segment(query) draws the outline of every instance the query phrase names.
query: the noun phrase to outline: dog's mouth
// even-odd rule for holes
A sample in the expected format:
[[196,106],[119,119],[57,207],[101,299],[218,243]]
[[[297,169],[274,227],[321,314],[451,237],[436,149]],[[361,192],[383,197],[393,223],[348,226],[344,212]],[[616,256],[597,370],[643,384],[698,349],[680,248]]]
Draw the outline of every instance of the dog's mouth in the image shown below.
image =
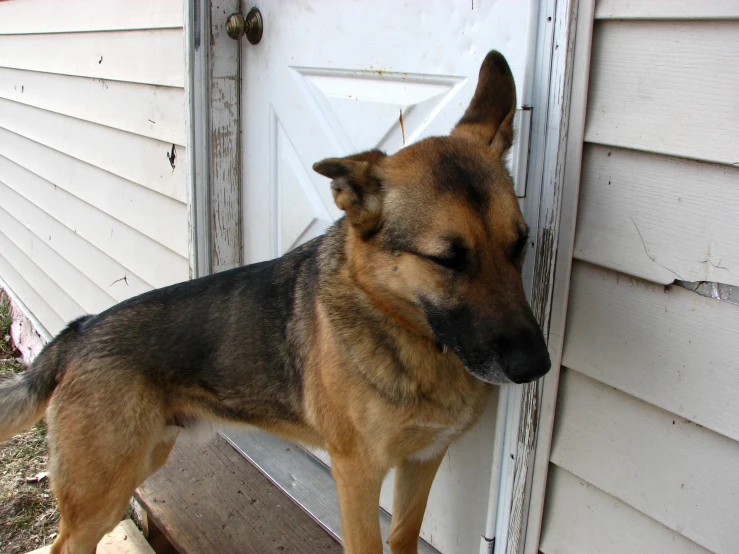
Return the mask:
[[514,382],[506,375],[504,363],[500,355],[496,352],[491,352],[485,361],[479,362],[472,362],[461,352],[459,348],[449,348],[457,357],[466,371],[475,378],[489,384],[497,385],[508,384]]
[[441,345],[454,353],[468,373],[479,380],[491,384],[527,383],[535,380],[547,373],[551,366],[547,346],[542,333],[532,316],[521,318],[514,324],[504,325],[498,322],[479,320],[468,307],[449,311],[439,309],[426,302],[424,308],[428,323],[437,341]]
[[[447,350],[455,354],[466,371],[475,378],[489,384],[497,385],[508,384],[523,384],[535,381],[547,373],[551,366],[548,354],[540,359],[534,361],[526,371],[520,371],[515,365],[520,362],[505,359],[501,354],[494,350],[490,351],[484,358],[470,358],[458,347],[448,347],[444,345]],[[531,364],[527,361],[522,363]]]

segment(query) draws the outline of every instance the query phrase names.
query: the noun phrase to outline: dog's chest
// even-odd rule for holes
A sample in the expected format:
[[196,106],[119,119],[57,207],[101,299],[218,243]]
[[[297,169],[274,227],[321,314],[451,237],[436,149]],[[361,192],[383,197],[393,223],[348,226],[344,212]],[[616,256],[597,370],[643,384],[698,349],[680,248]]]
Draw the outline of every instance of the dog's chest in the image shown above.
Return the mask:
[[426,445],[410,453],[406,458],[416,461],[425,461],[434,458],[446,449],[464,430],[464,426],[448,426],[437,428],[429,428],[431,436]]
[[433,384],[424,391],[423,398],[407,421],[403,442],[407,447],[404,457],[416,461],[430,460],[445,451],[448,446],[468,429],[476,421],[483,410],[491,388],[471,378],[453,365],[440,372],[447,378]]
[[408,459],[419,461],[429,460],[440,454],[474,422],[479,414],[474,404],[466,404],[456,411],[453,417],[448,412],[439,418],[431,418],[417,421],[406,430],[407,442],[410,451],[405,455]]
[[[402,459],[422,461],[431,459],[443,452],[448,446],[474,423],[484,408],[491,386],[475,379],[467,373],[456,358],[430,351],[427,356],[411,356],[401,350],[401,355],[383,364],[364,366],[361,383],[371,382],[373,386],[365,388],[361,400],[352,406],[360,428],[375,430],[375,438],[387,459],[395,463]],[[415,362],[395,367],[399,359],[410,359]]]

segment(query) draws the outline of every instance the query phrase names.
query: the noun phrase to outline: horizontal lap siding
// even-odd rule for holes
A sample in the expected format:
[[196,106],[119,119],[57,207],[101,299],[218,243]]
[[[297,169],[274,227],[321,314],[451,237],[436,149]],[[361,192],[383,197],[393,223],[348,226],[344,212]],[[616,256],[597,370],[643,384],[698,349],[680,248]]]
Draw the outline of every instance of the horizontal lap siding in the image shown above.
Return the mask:
[[97,313],[107,308],[115,299],[103,289],[99,287],[77,268],[71,264],[52,248],[41,238],[34,234],[19,221],[12,213],[0,208],[0,232],[7,238],[38,267],[48,274],[52,274],[55,281],[68,297],[87,313]]
[[183,8],[181,0],[95,0],[93,5],[90,0],[63,0],[63,9],[60,9],[60,0],[14,0],[1,7],[0,34],[27,34],[85,32],[171,28],[183,28]]
[[[27,253],[0,231],[0,251],[4,257],[27,282],[33,288],[38,291],[44,291],[44,299],[61,321],[70,321],[84,314],[84,310],[62,289],[56,281],[38,267],[36,263],[29,257]],[[49,331],[53,333],[61,330],[53,324],[46,326]],[[18,244],[23,244],[23,240],[19,240]]]
[[584,151],[575,250],[575,258],[667,285],[677,279],[687,281],[715,281],[739,286],[739,167],[712,164],[586,143]]
[[739,133],[739,51],[736,47],[739,30],[739,2],[702,3],[666,0],[598,1],[593,44],[577,225],[565,341],[540,548],[545,553],[676,552],[735,552],[739,537],[734,515],[739,512],[739,347],[739,306],[701,296],[671,283],[675,281],[711,281],[739,286]]
[[[185,163],[177,163],[173,170],[166,156],[171,152],[172,143],[133,134],[113,127],[97,124],[0,98],[0,121],[4,129],[133,182],[185,203],[187,199],[185,179]],[[177,146],[176,156],[186,160],[185,146]]]
[[553,463],[549,471],[547,487],[548,501],[545,513],[549,531],[542,536],[541,551],[550,554],[710,554],[708,550],[699,546],[680,534],[662,525],[635,509]]
[[118,81],[178,87],[184,87],[184,76],[181,66],[184,59],[182,33],[178,28],[157,30],[23,35],[0,35],[0,66],[10,68],[57,74],[78,76]]
[[37,204],[0,182],[0,196],[7,212],[38,238],[47,241],[57,253],[85,275],[116,302],[124,300],[131,296],[143,293],[151,289],[151,286],[104,252],[105,244],[100,242],[100,247],[90,248],[93,244],[78,233],[76,228],[67,226]]
[[95,208],[117,219],[186,258],[188,252],[187,239],[187,211],[186,204],[155,192],[47,147],[0,128],[0,151],[4,157],[25,168]]
[[0,67],[0,97],[9,100],[139,135],[178,145],[185,145],[184,114],[184,89],[177,87],[165,87],[99,79],[41,73]]
[[[22,2],[0,2],[0,276],[52,336],[69,320],[83,313],[100,312],[115,303],[149,290],[189,278],[185,147],[183,6],[181,0],[100,0],[93,11],[83,0],[68,0],[63,11],[53,0],[26,0]],[[173,166],[169,161],[173,147],[176,155]]]
[[575,262],[573,268],[563,364],[597,380],[738,441],[739,436],[739,353],[736,344],[739,333],[739,306],[705,297],[679,287],[666,287],[581,262]]
[[[571,480],[548,486],[541,550],[545,552],[604,552],[602,531],[585,533],[580,526],[593,518],[614,537],[648,544],[652,536],[667,538],[662,526],[713,552],[732,552],[739,539],[739,530],[729,522],[739,508],[739,409],[735,398],[739,397],[739,306],[703,297],[677,286],[667,287],[575,260],[573,267],[562,373],[551,456],[553,466],[572,474],[603,495],[640,513],[639,526],[626,537],[625,528],[619,528],[608,502],[597,502],[602,509],[586,514],[580,505],[580,516],[559,514],[557,508],[583,498]],[[574,549],[565,537],[576,533],[583,547]],[[643,551],[671,551],[673,542],[665,542],[661,547]],[[655,527],[645,532],[648,521]],[[585,548],[587,535],[593,543]]]
[[739,2],[735,0],[711,0],[707,1],[687,0],[597,0],[595,15],[596,19],[719,19],[727,18],[732,19],[739,19]]
[[[77,234],[85,238],[87,242],[101,250],[153,287],[160,287],[177,281],[184,270],[187,274],[187,260],[117,219],[83,201],[59,187],[0,155],[0,182],[40,208]],[[50,243],[55,241],[53,236]]]
[[563,370],[558,417],[551,455],[551,461],[671,529],[713,552],[733,552],[737,542],[736,515],[739,511],[739,443],[592,379],[574,371]]
[[731,165],[738,162],[736,123],[739,119],[739,100],[736,93],[739,82],[739,50],[736,46],[739,33],[739,20],[720,21],[603,21],[595,22],[585,137],[586,142],[616,146]]
[[0,251],[0,277],[3,281],[4,285],[10,287],[37,319],[43,328],[37,330],[47,338],[54,335],[63,328],[66,323],[48,304],[40,291],[26,280],[26,276],[21,273],[22,269],[18,268],[12,263]]

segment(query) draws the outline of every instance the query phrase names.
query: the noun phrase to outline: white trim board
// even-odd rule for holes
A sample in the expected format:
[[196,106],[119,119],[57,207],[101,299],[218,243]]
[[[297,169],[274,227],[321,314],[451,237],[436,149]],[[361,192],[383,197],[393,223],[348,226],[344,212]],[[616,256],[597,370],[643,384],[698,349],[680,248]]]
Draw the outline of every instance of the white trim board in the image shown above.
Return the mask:
[[539,432],[536,438],[536,454],[531,479],[530,500],[523,553],[528,554],[538,554],[539,544],[546,491],[547,477],[558,388],[567,309],[578,200],[589,75],[589,65],[595,0],[579,0],[573,19],[574,34],[574,50],[571,66],[570,102],[565,116],[567,120],[567,130],[562,151],[560,202],[561,209],[557,242],[556,266],[554,271],[548,334],[548,341],[552,368],[541,382],[541,399],[539,407]]
[[[557,348],[558,339],[549,332],[552,312],[553,291],[556,286],[555,263],[561,258],[558,250],[562,204],[563,182],[573,61],[574,55],[577,1],[551,1],[542,4],[540,11],[535,79],[534,84],[531,152],[527,191],[538,202],[529,202],[524,208],[524,215],[529,223],[534,243],[524,268],[524,284],[530,297],[532,308],[550,343],[550,351]],[[514,388],[506,423],[506,437],[515,437],[515,452],[504,457],[501,480],[501,506],[498,511],[498,524],[495,553],[517,554],[528,547],[529,514],[533,483],[537,475],[539,421],[542,408],[543,387],[547,381],[540,381]],[[546,379],[556,372],[557,356],[552,354],[553,367]],[[515,464],[512,479],[506,467]],[[509,511],[504,509],[508,504],[505,494],[511,498]]]

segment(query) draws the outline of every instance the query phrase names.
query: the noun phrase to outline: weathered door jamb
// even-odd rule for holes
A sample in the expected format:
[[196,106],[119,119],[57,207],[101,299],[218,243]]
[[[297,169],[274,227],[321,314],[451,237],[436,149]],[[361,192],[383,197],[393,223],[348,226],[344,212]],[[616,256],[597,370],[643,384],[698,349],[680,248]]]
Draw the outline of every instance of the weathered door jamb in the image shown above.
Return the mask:
[[[569,288],[569,267],[571,263],[571,249],[558,250],[558,245],[574,241],[574,217],[568,209],[565,214],[573,220],[563,226],[560,220],[562,213],[566,157],[568,142],[568,127],[578,5],[583,5],[583,17],[592,17],[588,7],[593,0],[545,0],[541,2],[534,86],[533,115],[527,193],[539,201],[524,204],[524,214],[531,227],[535,246],[524,269],[524,277],[532,279],[530,303],[547,339],[553,368],[543,380],[510,389],[507,400],[504,447],[494,552],[500,554],[537,553],[553,415],[561,358],[564,312],[567,306],[559,301]],[[544,427],[539,428],[542,412],[546,413]],[[532,495],[536,497],[534,505],[530,506]]]
[[242,265],[241,203],[242,185],[241,181],[240,102],[240,42],[229,39],[225,31],[225,21],[230,14],[239,11],[239,0],[194,0],[184,2],[184,20],[186,63],[185,97],[188,167],[187,171],[190,243],[190,277],[195,278]]
[[538,554],[540,542],[552,437],[564,340],[574,243],[582,159],[595,5],[595,0],[573,0],[572,21],[570,28],[564,87],[566,98],[562,111],[562,128],[557,166],[558,224],[556,242],[557,251],[550,288],[548,328],[548,342],[553,366],[551,371],[542,381],[539,394],[538,415],[539,434],[532,438],[536,454],[527,480],[525,506],[526,519],[522,520],[520,528],[520,550],[526,554]]

